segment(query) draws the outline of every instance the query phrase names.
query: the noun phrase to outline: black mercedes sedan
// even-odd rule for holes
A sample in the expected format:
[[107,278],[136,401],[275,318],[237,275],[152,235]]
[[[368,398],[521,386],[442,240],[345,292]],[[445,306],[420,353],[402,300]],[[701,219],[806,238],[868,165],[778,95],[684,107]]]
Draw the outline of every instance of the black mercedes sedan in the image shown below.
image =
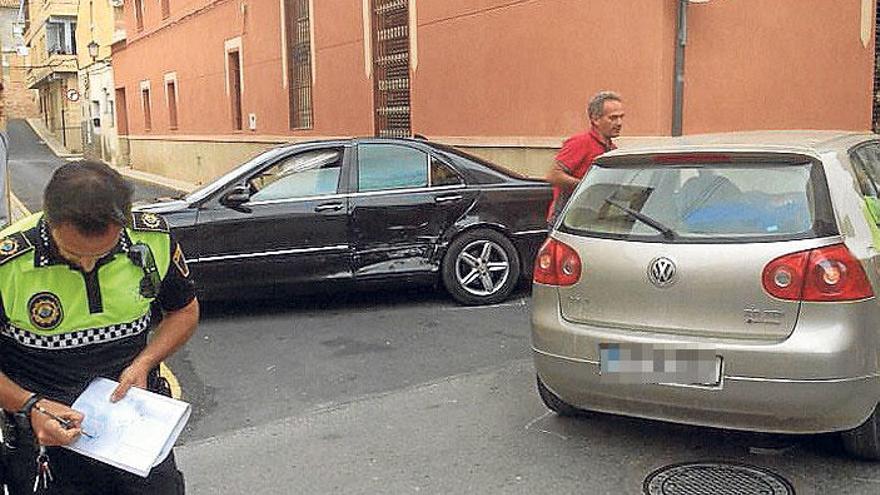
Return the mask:
[[177,200],[142,205],[137,209],[162,214],[183,246],[202,298],[242,297],[269,291],[277,296],[314,291],[336,285],[355,286],[396,282],[441,283],[457,302],[470,305],[494,304],[508,297],[522,277],[530,277],[534,256],[547,234],[545,217],[552,194],[549,184],[526,177],[456,149],[424,140],[364,138],[321,141],[280,146],[262,153],[213,182]]

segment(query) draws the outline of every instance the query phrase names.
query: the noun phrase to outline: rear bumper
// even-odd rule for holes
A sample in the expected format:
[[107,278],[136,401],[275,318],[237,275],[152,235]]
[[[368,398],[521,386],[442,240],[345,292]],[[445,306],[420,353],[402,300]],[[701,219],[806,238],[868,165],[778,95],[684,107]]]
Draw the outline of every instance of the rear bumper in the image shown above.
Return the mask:
[[686,424],[753,431],[797,434],[830,432],[851,429],[865,421],[876,403],[877,377],[872,377],[834,381],[815,381],[801,382],[746,379],[724,376],[720,388],[679,387],[649,384],[610,384],[600,382],[598,363],[589,363],[546,354],[535,349],[534,355],[537,373],[548,388],[567,402],[582,409]]
[[[543,383],[564,401],[582,409],[688,424],[753,431],[806,434],[848,430],[863,423],[880,400],[880,375],[876,372],[878,347],[871,331],[855,326],[812,327],[802,335],[796,331],[784,341],[750,342],[703,339],[595,327],[567,322],[560,317],[555,289],[536,285],[533,290],[532,340],[536,370]],[[651,384],[614,383],[600,379],[598,349],[600,343],[710,346],[723,362],[721,383],[713,387],[687,387]]]

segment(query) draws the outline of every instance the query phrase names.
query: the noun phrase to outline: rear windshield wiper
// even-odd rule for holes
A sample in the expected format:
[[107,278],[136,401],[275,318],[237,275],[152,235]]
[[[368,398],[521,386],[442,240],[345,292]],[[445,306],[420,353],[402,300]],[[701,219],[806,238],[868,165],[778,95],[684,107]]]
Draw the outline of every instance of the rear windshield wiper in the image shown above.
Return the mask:
[[663,235],[667,239],[674,239],[677,235],[673,230],[665,225],[649,216],[639,212],[613,200],[609,197],[604,199],[604,202],[620,209],[632,217],[655,229]]

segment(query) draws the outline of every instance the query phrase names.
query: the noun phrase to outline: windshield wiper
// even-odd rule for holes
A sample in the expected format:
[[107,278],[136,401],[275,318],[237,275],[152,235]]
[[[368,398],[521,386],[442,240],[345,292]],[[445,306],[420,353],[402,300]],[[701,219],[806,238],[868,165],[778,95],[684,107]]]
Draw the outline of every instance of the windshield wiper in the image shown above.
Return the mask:
[[632,217],[655,229],[663,235],[667,239],[674,239],[677,235],[673,230],[665,225],[649,216],[639,212],[613,200],[609,197],[604,199],[604,202],[620,209]]

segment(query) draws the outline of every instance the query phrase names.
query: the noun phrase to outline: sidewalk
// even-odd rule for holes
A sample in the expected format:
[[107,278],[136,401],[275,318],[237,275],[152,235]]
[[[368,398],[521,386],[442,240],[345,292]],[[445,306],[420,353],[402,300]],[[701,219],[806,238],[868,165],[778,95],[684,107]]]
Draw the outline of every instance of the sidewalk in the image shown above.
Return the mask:
[[[128,167],[113,167],[122,175],[132,179],[159,185],[185,192],[190,192],[194,190],[199,186],[195,184],[141,171],[135,170]],[[50,149],[58,158],[71,160],[76,159],[81,159],[84,155],[71,153],[58,142],[47,130],[40,119],[37,118],[25,119],[30,126],[37,135]]]
[[10,223],[13,223],[18,220],[27,216],[31,213],[19,199],[10,191],[11,208],[10,215],[11,219]]
[[26,121],[39,137],[50,149],[57,157],[67,159],[74,159],[81,158],[83,154],[77,153],[73,153],[63,146],[61,142],[50,133],[43,123],[41,119],[37,118],[27,118]]

